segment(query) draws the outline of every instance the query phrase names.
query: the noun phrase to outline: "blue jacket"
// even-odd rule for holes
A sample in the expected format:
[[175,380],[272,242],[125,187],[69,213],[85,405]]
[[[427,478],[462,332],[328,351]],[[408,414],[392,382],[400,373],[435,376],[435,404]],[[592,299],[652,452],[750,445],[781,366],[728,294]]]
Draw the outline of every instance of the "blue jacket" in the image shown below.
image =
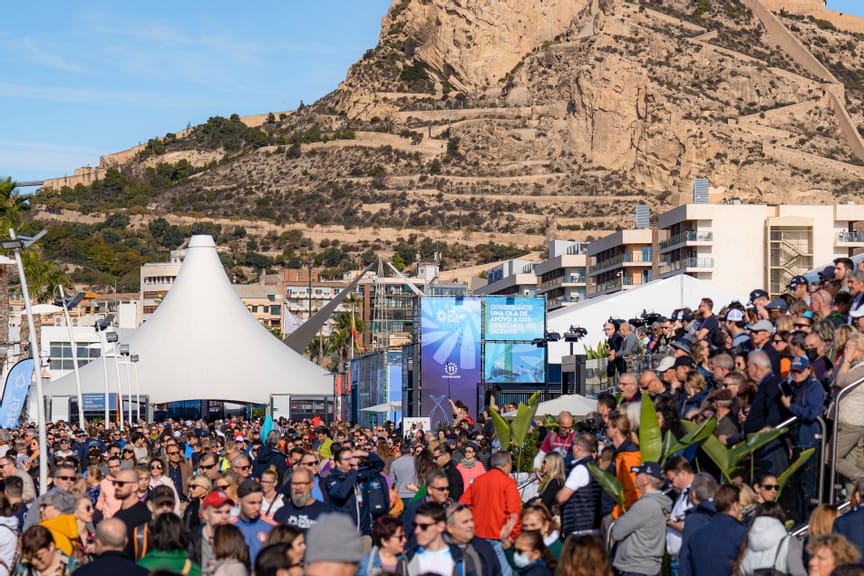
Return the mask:
[[679,563],[679,576],[727,576],[732,573],[732,566],[737,556],[740,545],[746,534],[746,527],[735,519],[724,513],[717,513],[712,521],[698,529],[689,537],[685,554],[687,558],[685,564],[687,572],[682,571],[682,565]]
[[685,515],[679,559],[679,574],[688,574],[692,573],[689,567],[689,557],[684,553],[690,538],[696,530],[712,521],[716,513],[714,505],[712,501],[701,502],[695,506],[685,511]]
[[864,555],[864,506],[859,505],[856,509],[837,518],[833,526],[833,533],[839,534],[845,537]]
[[356,491],[360,491],[363,503],[369,503],[369,483],[374,480],[384,481],[380,474],[384,467],[384,462],[375,453],[368,453],[368,464],[359,469],[352,469],[347,473],[335,468],[325,480],[325,489],[327,502],[334,511],[343,513],[349,516],[362,534],[371,535],[371,530],[373,519],[369,507],[358,503]]
[[811,376],[808,380],[798,386],[792,383],[795,394],[789,409],[791,414],[800,418],[793,428],[793,438],[796,445],[802,448],[810,448],[818,445],[819,443],[816,437],[820,432],[820,428],[816,420],[823,413],[825,397],[825,391],[820,382]]

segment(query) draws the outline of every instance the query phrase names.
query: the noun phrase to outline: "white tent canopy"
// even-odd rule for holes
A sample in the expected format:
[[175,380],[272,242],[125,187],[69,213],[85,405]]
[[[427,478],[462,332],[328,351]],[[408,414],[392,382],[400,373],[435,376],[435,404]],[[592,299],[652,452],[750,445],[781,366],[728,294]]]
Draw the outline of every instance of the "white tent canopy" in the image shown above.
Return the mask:
[[[118,392],[118,377],[124,397],[136,378],[141,395],[148,395],[153,404],[185,400],[223,400],[241,402],[268,403],[272,395],[324,396],[333,394],[332,377],[322,368],[296,353],[269,332],[250,313],[234,291],[225,273],[211,236],[199,235],[191,238],[179,275],[163,301],[150,319],[118,344],[128,344],[130,353],[140,356],[134,368],[124,365],[126,359],[119,357],[119,368],[111,351],[107,355],[109,391]],[[88,393],[105,393],[105,384],[102,359],[97,359],[80,369],[83,392]],[[75,396],[75,375],[71,373],[45,386],[47,396]]]
[[402,401],[392,401],[390,402],[384,403],[360,409],[361,412],[374,412],[380,413],[391,412],[402,412]]
[[[577,418],[582,418],[591,412],[596,411],[597,401],[578,394],[565,395],[539,404],[535,416],[544,416],[549,415],[557,417],[562,411],[567,411]],[[513,411],[501,415],[505,418],[515,418],[517,411]]]
[[[564,334],[572,325],[582,327],[588,330],[587,336],[573,346],[573,354],[584,353],[583,345],[594,347],[606,338],[601,327],[610,317],[622,319],[638,318],[643,311],[654,312],[668,317],[677,308],[688,307],[695,311],[701,298],[707,297],[713,299],[715,314],[724,306],[736,300],[746,304],[748,297],[716,286],[708,282],[682,274],[665,279],[657,280],[636,288],[591,299],[549,312],[547,319],[547,330]],[[549,342],[549,359],[553,362],[570,353],[570,344],[563,341]]]

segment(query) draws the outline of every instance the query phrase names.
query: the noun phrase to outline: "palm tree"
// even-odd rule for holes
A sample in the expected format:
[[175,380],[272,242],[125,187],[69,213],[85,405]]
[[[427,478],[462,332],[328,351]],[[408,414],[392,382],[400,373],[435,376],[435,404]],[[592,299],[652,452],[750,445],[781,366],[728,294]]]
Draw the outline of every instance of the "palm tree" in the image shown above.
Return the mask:
[[[22,196],[16,191],[17,185],[10,177],[0,181],[0,239],[7,239],[9,228],[19,228],[23,221],[24,213],[30,209],[30,203],[28,198]],[[11,266],[0,264],[0,339],[0,345],[4,345],[8,339],[9,316],[10,310],[10,295],[9,290]]]

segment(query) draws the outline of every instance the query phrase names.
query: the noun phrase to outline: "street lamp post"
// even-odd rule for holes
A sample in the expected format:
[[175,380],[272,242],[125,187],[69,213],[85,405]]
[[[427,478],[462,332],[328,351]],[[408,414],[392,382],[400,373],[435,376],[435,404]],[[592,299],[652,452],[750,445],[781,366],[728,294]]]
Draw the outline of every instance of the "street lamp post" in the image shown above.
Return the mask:
[[[39,351],[39,336],[36,332],[29,292],[20,252],[34,244],[46,234],[45,229],[32,237],[24,236],[16,237],[14,229],[9,228],[9,240],[0,241],[0,247],[13,251],[20,278],[22,294],[24,301],[30,336],[30,350],[31,356],[37,363],[41,358]],[[40,454],[39,462],[40,494],[44,494],[48,489],[47,450],[47,435],[44,396],[41,370],[41,366],[37,364],[35,370],[37,402],[37,413]]]
[[141,417],[140,408],[140,390],[139,385],[137,364],[139,361],[139,354],[131,354],[129,358],[133,366],[134,370],[135,385],[136,401],[136,420],[140,421]]
[[110,397],[108,371],[106,348],[108,344],[107,333],[107,329],[111,324],[113,320],[113,316],[109,315],[95,323],[95,328],[100,338],[100,354],[102,358],[105,391],[104,402],[104,424],[107,430],[110,423],[110,412],[109,403]]
[[120,355],[125,358],[125,368],[127,379],[128,401],[128,418],[130,430],[134,427],[132,415],[133,406],[132,405],[132,387],[130,366],[130,348],[128,344],[119,344]]
[[63,308],[64,316],[68,332],[72,354],[73,363],[73,367],[76,383],[76,391],[78,404],[79,424],[83,429],[85,425],[84,417],[83,398],[77,353],[77,347],[69,313],[69,309],[75,307],[83,299],[84,293],[79,291],[72,299],[67,299],[62,285],[58,285],[60,296],[60,302]]

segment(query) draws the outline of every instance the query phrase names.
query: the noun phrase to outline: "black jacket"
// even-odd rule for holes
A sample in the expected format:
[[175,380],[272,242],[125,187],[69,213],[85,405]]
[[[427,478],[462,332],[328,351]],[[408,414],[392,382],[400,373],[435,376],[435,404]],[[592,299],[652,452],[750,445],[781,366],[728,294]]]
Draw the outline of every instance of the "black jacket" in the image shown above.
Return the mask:
[[136,564],[125,553],[118,551],[106,551],[88,563],[83,565],[73,572],[73,576],[101,576],[110,574],[114,574],[126,576],[147,576],[149,571]]
[[464,491],[463,479],[456,466],[455,462],[451,459],[441,470],[445,473],[448,479],[449,485],[449,496],[453,501],[458,501]]

